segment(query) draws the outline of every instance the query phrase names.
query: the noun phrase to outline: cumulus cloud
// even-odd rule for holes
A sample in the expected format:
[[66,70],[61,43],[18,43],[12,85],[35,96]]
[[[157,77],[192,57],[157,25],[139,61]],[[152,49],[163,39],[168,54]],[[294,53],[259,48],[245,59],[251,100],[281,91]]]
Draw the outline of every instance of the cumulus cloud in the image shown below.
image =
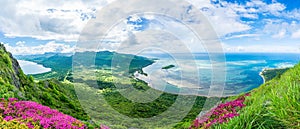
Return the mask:
[[215,5],[216,4],[211,4],[211,2],[207,0],[187,0],[190,2],[195,5],[195,6],[201,10],[201,12],[205,14],[211,22],[211,23],[214,27],[216,31],[220,36],[224,36],[231,33],[246,31],[251,29],[251,26],[247,25],[249,24],[244,23],[240,20],[240,16],[237,14],[237,10],[241,10],[239,9],[245,10],[244,8],[240,8],[238,5],[225,2],[222,3],[223,6]]
[[4,44],[7,50],[11,52],[12,54],[17,55],[22,55],[39,54],[43,54],[47,52],[67,53],[73,53],[75,48],[75,46],[68,45],[60,43],[57,43],[53,41],[49,42],[48,43],[44,45],[33,46],[26,46],[24,41],[20,41],[16,43],[17,46],[11,46],[8,44]]
[[88,19],[94,18],[96,12],[96,8],[104,6],[108,2],[103,0],[98,1],[94,0],[88,1],[79,0],[65,1],[56,0],[52,1],[42,0],[11,0],[9,1],[1,1],[0,8],[1,8],[0,17],[0,30],[8,37],[31,37],[43,40],[54,40],[75,41],[78,37],[82,29],[85,25]]
[[276,34],[272,35],[273,38],[277,38],[281,39],[285,37],[286,35],[286,31],[287,30],[283,29],[281,30]]
[[[56,1],[38,0],[26,0],[22,1],[18,0],[13,0],[9,1],[5,1],[1,2],[0,28],[6,37],[31,37],[43,40],[54,40],[75,41],[86,24],[88,20],[96,17],[96,10],[99,10],[106,5],[112,2],[114,0],[102,0],[98,1],[94,0],[85,1],[81,0],[66,1],[54,0]],[[240,21],[239,16],[235,13],[238,9],[237,5],[227,4],[229,7],[218,7],[210,3],[210,1],[203,0],[201,1],[189,1],[194,4],[211,18],[212,24],[216,26],[216,31],[222,36],[230,33],[244,31],[250,29],[250,26]],[[187,5],[186,9],[178,9],[182,14],[183,18],[192,22],[197,22],[197,21],[190,11]],[[115,11],[111,11],[107,16],[115,15]],[[248,17],[255,17],[255,15],[245,14]],[[207,7],[212,13],[205,11]],[[202,4],[197,4],[199,2]]]
[[283,12],[279,15],[284,18],[288,18],[294,20],[300,20],[300,9],[295,9],[291,11]]
[[291,34],[293,35],[291,37],[296,39],[297,37],[297,39],[300,38],[300,29],[298,30]]
[[286,38],[297,38],[298,30],[300,30],[300,23],[296,21],[293,21],[289,23],[285,21],[281,20],[266,20],[266,25],[264,27],[262,32],[266,34],[273,35],[270,37],[279,39]]
[[[276,1],[272,1],[272,3],[267,3],[263,1],[258,0],[254,0],[248,1],[244,4],[240,4],[236,2],[235,3],[224,1],[215,1],[214,0],[212,4],[211,1],[203,0],[195,1],[197,0],[188,0],[194,4],[209,18],[215,29],[219,35],[225,37],[224,39],[240,38],[246,35],[247,37],[248,33],[259,35],[263,35],[261,29],[265,33],[267,33],[270,37],[275,38],[282,38],[289,37],[289,35],[295,31],[291,26],[286,29],[282,29],[288,26],[284,24],[291,24],[290,26],[295,23],[287,23],[283,21],[277,22],[265,22],[264,20],[269,18],[270,16],[275,21],[276,19],[285,20],[284,17],[295,21],[300,20],[299,9],[295,9],[290,11],[285,10],[286,6],[283,4]],[[242,18],[246,18],[250,20],[245,21],[241,20]],[[256,25],[258,24],[256,20],[259,20],[261,23],[260,25]],[[250,21],[254,19],[254,22]],[[280,23],[282,26],[278,26]],[[264,19],[260,21],[259,19]],[[299,26],[297,22],[298,28]]]
[[[113,2],[115,0],[76,0],[68,1],[54,0],[50,1],[44,0],[11,0],[9,1],[1,1],[0,24],[0,30],[6,37],[30,37],[42,40],[71,41],[76,41],[89,20],[100,19],[112,20],[114,22],[118,22],[118,17],[128,13],[127,10],[136,10],[136,13],[140,13],[140,8],[152,9],[150,6],[162,7],[157,10],[163,14],[176,14],[179,21],[183,21],[189,25],[201,24],[202,19],[198,17],[195,12],[201,12],[208,18],[214,29],[222,39],[229,39],[250,37],[254,37],[258,39],[263,35],[267,35],[273,38],[299,38],[300,22],[299,24],[300,16],[299,9],[286,11],[286,6],[276,1],[268,3],[258,0],[249,1],[244,4],[235,3],[223,1],[195,0],[186,0],[191,3],[187,4],[180,0],[173,6],[169,3],[162,0],[159,6],[155,1],[140,1],[136,3],[127,4],[129,1],[121,1],[113,4],[116,10],[108,10],[102,15],[97,16],[96,11],[104,11],[102,9]],[[133,25],[128,25],[125,20],[121,21],[122,26],[117,26],[117,29],[109,31],[105,40],[106,44],[102,44],[103,48],[112,49],[118,46],[124,41],[135,42],[132,37],[136,34],[134,27],[143,28],[141,24]],[[175,35],[179,40],[190,41],[192,44],[199,45],[191,42],[198,42],[197,39],[193,39],[182,29],[178,28],[177,23],[170,21],[164,22],[156,20],[158,17],[151,15],[144,15],[145,18],[154,23],[150,23],[149,27],[160,29],[164,29],[174,33],[181,32],[179,36]],[[128,21],[138,22],[142,22],[142,18],[134,14]],[[282,17],[292,19],[292,22],[283,20],[275,20]],[[26,43],[20,42],[16,46],[26,48]],[[102,24],[95,24],[95,26],[90,26],[90,30],[96,29]],[[256,20],[263,22],[255,27]],[[99,32],[92,35],[101,35],[107,32]],[[271,16],[274,18],[266,21],[266,16]],[[22,53],[20,48],[19,50],[14,49],[16,53]],[[174,6],[179,7],[174,9],[167,9]],[[42,49],[42,46],[36,46],[36,49]],[[243,18],[250,19],[247,21],[242,21]],[[161,36],[160,38],[167,40],[166,37]],[[30,53],[27,48],[24,53]],[[207,31],[203,28],[202,32],[206,33]],[[59,46],[54,45],[50,47],[55,48]],[[127,9],[122,5],[128,5]],[[69,47],[63,48],[69,51]],[[133,38],[142,40],[137,37]],[[93,45],[91,48],[96,49]],[[95,43],[100,44],[96,40]],[[208,32],[207,35],[212,34]],[[261,21],[260,19],[265,19]]]
[[[189,30],[192,29],[197,32],[201,40],[210,40],[211,45],[205,47],[211,48],[216,42],[211,40],[216,40],[218,38],[212,27],[208,25],[208,21],[202,13],[196,8],[190,5],[192,4],[179,0],[177,0],[174,2],[155,0],[156,1],[144,1],[135,0],[131,1],[123,1],[111,4],[105,7],[105,10],[101,10],[97,16],[97,18],[92,20],[91,21],[81,35],[80,40],[84,42],[80,44],[79,43],[79,47],[91,49],[95,48],[96,44],[84,44],[88,41],[95,41],[104,39],[115,39],[106,37],[115,37],[110,35],[107,31],[118,32],[110,27],[116,25],[120,19],[128,17],[130,15],[138,13],[144,17],[137,16],[133,16],[127,20],[133,21],[137,21],[139,24],[143,18],[148,18],[149,21],[151,21],[146,29],[140,31],[146,31],[150,28],[152,28],[148,30],[158,30],[163,33],[155,33],[158,31],[148,31],[156,40],[157,38],[156,42],[152,41],[153,44],[159,44],[164,43],[172,45],[173,43],[174,47],[176,43],[181,42],[180,40],[191,42],[192,40],[196,42],[197,39],[192,39],[191,36],[186,36],[191,34],[193,31]],[[131,33],[126,26],[121,29],[126,31],[119,31],[121,35],[123,32],[127,33],[126,37],[127,41],[116,41],[120,43],[125,42],[136,42],[131,38],[134,37],[135,32]],[[147,42],[151,40],[152,37],[144,38],[148,36],[144,33],[135,37],[136,40],[142,43],[147,44]],[[144,14],[140,14],[141,12],[154,12],[154,14],[148,13]],[[119,36],[114,36],[118,39],[122,39],[123,35]],[[174,40],[171,35],[175,36],[178,40],[174,41]],[[137,28],[144,28],[138,25]],[[194,46],[199,45],[199,44],[194,43]],[[130,47],[134,47],[132,43]],[[142,48],[142,46],[137,46]],[[146,26],[148,25],[142,24]],[[145,6],[142,5],[149,5]]]

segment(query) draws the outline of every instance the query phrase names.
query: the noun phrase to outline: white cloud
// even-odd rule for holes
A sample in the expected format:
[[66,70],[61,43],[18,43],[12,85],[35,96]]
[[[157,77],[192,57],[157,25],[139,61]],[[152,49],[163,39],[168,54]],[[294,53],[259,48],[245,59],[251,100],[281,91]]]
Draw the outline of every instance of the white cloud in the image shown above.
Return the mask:
[[[205,15],[209,18],[215,29],[221,37],[222,36],[227,36],[231,34],[239,32],[243,32],[248,33],[247,31],[254,29],[251,25],[254,22],[246,22],[239,19],[244,18],[253,19],[257,19],[259,18],[259,14],[267,15],[280,16],[281,14],[285,9],[285,5],[274,1],[270,4],[268,4],[262,1],[258,0],[256,0],[248,1],[245,5],[236,3],[232,3],[224,1],[219,1],[219,3],[214,5],[215,4],[211,4],[209,0],[188,0],[192,3],[197,7],[199,7]],[[235,34],[237,35],[243,35],[241,36],[235,36],[237,37],[241,37],[245,34],[241,33]]]
[[25,41],[19,41],[15,44],[20,47],[24,47],[25,45]]
[[243,16],[241,17],[252,19],[258,19],[258,15],[257,14],[245,13],[240,15]]
[[229,45],[224,43],[223,45],[225,52],[257,52],[274,53],[300,53],[300,49],[297,47],[293,46],[286,44],[288,45],[277,45],[267,44],[257,45],[239,46]]
[[291,37],[294,38],[300,38],[300,29],[298,30],[293,33],[292,33]]
[[281,39],[285,37],[286,35],[286,31],[287,30],[283,29],[281,30],[276,34],[272,35],[273,38],[276,38]]
[[245,6],[243,7],[248,8],[250,9],[245,9],[248,11],[258,13],[263,13],[275,15],[279,15],[281,12],[282,11],[286,8],[285,5],[274,1],[273,3],[269,4],[266,3],[260,0],[254,0],[247,2]]
[[[92,0],[86,1],[80,0],[64,1],[56,0],[52,1],[42,0],[13,0],[9,1],[1,1],[0,8],[1,8],[0,17],[0,31],[4,33],[5,36],[10,37],[31,37],[36,38],[42,40],[52,40],[75,41],[78,39],[80,34],[82,30],[85,26],[88,20],[96,16],[96,9],[101,9],[105,5],[113,1],[111,0]],[[117,14],[113,11],[111,11],[106,15],[110,17]],[[185,11],[180,8],[179,12],[180,11]],[[185,19],[189,20],[190,17]],[[184,14],[186,12],[180,12]],[[105,16],[100,18],[106,18]]]
[[225,40],[238,38],[251,37],[255,37],[256,38],[260,36],[259,34],[242,34],[238,35],[234,35],[229,37],[224,38],[227,39]]
[[300,20],[300,9],[293,9],[295,10],[284,12],[283,12],[279,15],[283,18],[289,18],[295,20]]
[[43,40],[49,39],[53,40],[76,41],[82,29],[85,25],[88,20],[95,16],[96,8],[104,6],[108,2],[103,0],[98,1],[94,0],[88,1],[77,0],[67,1],[53,0],[55,1],[41,0],[12,0],[8,1],[1,1],[0,8],[1,8],[0,17],[0,30],[8,37],[31,37]]
[[[0,22],[0,29],[7,37],[31,37],[44,40],[48,39],[53,40],[76,41],[79,37],[80,33],[85,26],[88,20],[96,16],[96,10],[100,9],[105,5],[112,2],[114,0],[87,0],[89,1],[79,0],[66,1],[56,0],[49,1],[45,0],[11,0],[9,1],[1,1]],[[253,0],[248,2],[244,5],[224,1],[220,1],[221,4],[214,5],[208,0],[187,0],[199,10],[207,16],[217,33],[226,39],[249,37],[255,37],[259,40],[259,36],[266,34],[274,38],[283,38],[288,37],[297,38],[299,37],[300,23],[296,22],[288,23],[283,20],[266,22],[265,26],[261,28],[255,28],[250,24],[255,24],[255,22],[246,22],[241,20],[241,18],[248,18],[254,20],[256,20],[262,16],[258,14],[279,16],[295,19],[300,19],[300,14],[298,9],[288,12],[285,11],[286,6],[275,1],[269,4],[259,0]],[[125,41],[127,37],[127,31],[132,29],[133,26],[126,26],[124,32],[122,27],[117,30],[112,30],[107,38],[108,42],[118,42]],[[195,18],[191,12],[192,11],[185,6],[176,10],[182,14],[182,20],[196,22],[200,19]],[[114,10],[109,12],[101,18],[105,19],[114,15],[122,15],[126,13],[126,11],[118,13]],[[16,47],[26,47],[25,43],[19,42]],[[106,45],[109,49],[118,45],[112,43],[112,45]],[[149,14],[146,18],[155,19],[156,17]],[[133,17],[129,20],[140,20],[139,17]],[[16,53],[20,53],[21,49],[16,51]],[[116,6],[122,8],[121,4]],[[162,11],[166,12],[169,10],[166,9]],[[164,6],[169,6],[167,2]],[[176,31],[176,26],[173,30]],[[255,31],[249,31],[255,29]],[[24,52],[28,53],[29,51]]]
[[66,53],[73,53],[75,48],[75,46],[68,45],[54,42],[55,41],[48,42],[48,43],[44,45],[32,46],[26,46],[24,41],[19,41],[18,43],[17,41],[17,46],[11,46],[8,44],[3,43],[8,51],[15,55],[21,55],[38,54],[43,54],[47,52],[51,52]]
[[272,38],[282,39],[283,38],[297,38],[298,30],[300,30],[300,23],[296,21],[293,21],[289,23],[285,21],[281,20],[265,20],[266,24],[263,29],[260,33],[271,35]]
[[210,1],[206,0],[191,0],[188,2],[191,2],[193,4],[203,12],[208,18],[211,22],[219,36],[224,36],[231,33],[246,31],[251,29],[251,27],[247,24],[243,23],[240,19],[240,17],[237,13],[237,10],[242,10],[247,11],[243,8],[242,7],[235,4],[231,4],[226,2],[223,2],[224,6],[221,7],[216,5],[211,4]]

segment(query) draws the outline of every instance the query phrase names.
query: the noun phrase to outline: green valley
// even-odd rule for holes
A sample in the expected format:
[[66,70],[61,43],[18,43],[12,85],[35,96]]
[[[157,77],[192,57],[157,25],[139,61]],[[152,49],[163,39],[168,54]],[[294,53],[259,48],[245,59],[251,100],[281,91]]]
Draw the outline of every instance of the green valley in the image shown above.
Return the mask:
[[[36,62],[52,69],[51,72],[30,76],[26,76],[19,67],[17,61],[1,45],[1,56],[5,57],[2,62],[1,71],[7,73],[1,77],[1,97],[8,98],[15,97],[24,100],[31,100],[58,110],[66,114],[68,114],[83,121],[92,128],[96,125],[104,124],[109,126],[112,128],[128,128],[132,127],[149,128],[154,126],[150,123],[139,122],[135,120],[127,120],[120,116],[119,113],[125,116],[135,118],[146,118],[155,116],[167,110],[175,101],[178,95],[166,93],[152,89],[145,82],[136,79],[131,75],[117,76],[111,73],[110,64],[112,55],[116,53],[106,51],[97,53],[96,64],[97,71],[86,69],[81,71],[80,75],[85,75],[79,78],[71,72],[72,56],[58,55],[55,54],[51,56],[28,56],[18,57],[18,59],[26,60]],[[145,104],[130,101],[119,93],[120,90],[127,90],[131,85],[138,91],[142,92],[150,90],[150,93],[157,94],[162,94],[155,101]],[[201,110],[206,98],[207,97],[196,97],[195,102],[191,110],[183,120],[175,126],[177,128],[187,128],[189,123],[196,117]],[[153,61],[144,57],[134,56],[129,72],[139,71],[142,72],[141,69],[142,68],[153,63]],[[166,119],[161,121],[161,125],[157,125],[157,128],[171,128],[172,126],[162,123],[165,123],[171,119]],[[15,83],[21,83],[17,85],[11,82],[12,80],[11,75],[15,76],[20,79]],[[186,100],[195,98],[192,96],[183,96]],[[119,54],[123,58],[132,57],[125,54]],[[98,101],[94,101],[94,97],[103,98]],[[121,85],[121,89],[115,87],[116,84]],[[94,82],[98,85],[90,85],[89,82]],[[88,96],[81,96],[81,93],[90,95]],[[12,67],[17,67],[17,71],[13,70]],[[103,108],[103,107],[111,106],[113,108]],[[91,118],[93,118],[94,122],[90,122]],[[77,100],[77,95],[81,99]],[[139,96],[137,94],[131,97]],[[38,77],[38,81],[34,79]],[[96,79],[93,75],[96,75]]]

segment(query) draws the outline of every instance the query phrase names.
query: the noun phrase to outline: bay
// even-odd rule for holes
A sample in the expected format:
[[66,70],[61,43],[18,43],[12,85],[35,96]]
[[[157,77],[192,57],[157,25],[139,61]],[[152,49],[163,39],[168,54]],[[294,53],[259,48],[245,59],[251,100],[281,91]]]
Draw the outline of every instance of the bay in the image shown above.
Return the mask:
[[[188,54],[181,54],[181,56],[177,56],[166,54],[146,54],[142,55],[148,57],[157,59],[154,64],[148,66],[142,69],[147,75],[147,76],[135,73],[136,77],[145,81],[153,88],[166,92],[178,94],[196,95],[205,96],[209,95],[211,88],[212,81],[211,81],[213,69],[212,68],[212,61],[206,53],[194,53],[192,57],[188,57]],[[225,76],[224,85],[220,85],[218,88],[223,90],[221,95],[214,95],[217,96],[228,96],[235,95],[246,92],[258,87],[263,83],[263,78],[258,74],[265,68],[280,68],[291,67],[300,62],[300,55],[297,53],[225,53],[225,62],[217,62],[220,63],[225,63]],[[162,69],[162,67],[169,65],[175,65],[175,67],[168,69]]]
[[42,65],[38,64],[37,63],[23,60],[18,60],[19,63],[21,68],[22,68],[23,72],[28,75],[31,74],[38,74],[47,72],[51,71],[51,68],[47,68]]

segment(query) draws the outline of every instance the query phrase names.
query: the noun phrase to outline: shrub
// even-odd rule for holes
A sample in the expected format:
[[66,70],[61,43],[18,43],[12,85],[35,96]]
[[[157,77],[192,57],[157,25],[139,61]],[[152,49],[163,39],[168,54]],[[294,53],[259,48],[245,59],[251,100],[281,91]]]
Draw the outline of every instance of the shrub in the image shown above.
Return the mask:
[[202,128],[207,129],[211,127],[212,125],[217,123],[220,124],[228,122],[230,119],[239,115],[237,111],[238,110],[246,106],[244,103],[245,99],[245,96],[249,96],[249,94],[245,94],[232,101],[220,104],[216,107],[200,118],[196,118],[193,122],[193,123],[190,127],[190,129],[195,129]]
[[27,101],[19,101],[15,98],[11,98],[7,100],[3,99],[0,100],[0,112],[3,116],[4,120],[9,121],[15,121],[26,124],[28,128],[35,128],[36,126],[40,126],[43,128],[47,128],[66,129],[70,128],[75,129],[84,129],[85,125],[80,121],[72,117],[59,112],[59,111],[48,108],[50,107],[43,106],[35,102]]
[[[28,127],[23,123],[21,123],[15,120],[8,121],[4,120],[2,116],[0,114],[0,128],[3,129],[28,129]],[[39,126],[35,127],[38,128],[38,127]]]

